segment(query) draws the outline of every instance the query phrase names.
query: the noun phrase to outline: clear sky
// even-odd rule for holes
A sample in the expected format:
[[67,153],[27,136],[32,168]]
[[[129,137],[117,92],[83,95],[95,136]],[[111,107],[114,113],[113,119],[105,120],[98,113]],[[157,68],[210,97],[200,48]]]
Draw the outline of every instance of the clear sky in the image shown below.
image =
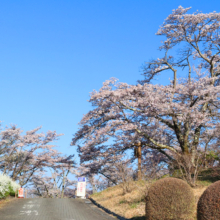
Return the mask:
[[[77,130],[77,124],[81,119],[91,108],[88,102],[90,92],[94,89],[98,90],[104,81],[111,77],[115,77],[124,82],[135,84],[137,80],[142,78],[140,74],[142,64],[152,58],[160,57],[159,47],[161,38],[155,35],[159,27],[170,13],[180,5],[184,7],[192,7],[191,13],[197,10],[207,13],[220,10],[220,1],[214,0],[186,0],[182,1],[176,0],[93,0],[9,0],[5,1],[0,0],[0,92],[1,98],[0,119],[3,125],[16,124],[25,131],[32,129],[38,126],[42,126],[42,131],[53,130],[64,134],[56,144],[60,146],[59,150],[66,154],[76,153],[75,147],[70,147],[72,136]],[[167,79],[165,75],[158,83],[164,84]]]

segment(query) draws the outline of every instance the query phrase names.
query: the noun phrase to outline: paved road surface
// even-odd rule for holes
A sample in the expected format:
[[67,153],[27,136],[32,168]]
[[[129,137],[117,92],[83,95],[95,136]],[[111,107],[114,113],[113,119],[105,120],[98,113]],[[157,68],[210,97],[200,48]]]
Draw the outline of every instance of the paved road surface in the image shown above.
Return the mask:
[[117,219],[111,216],[99,209],[88,200],[74,199],[49,199],[43,198],[45,199],[16,199],[12,201],[0,209],[0,220],[115,220]]

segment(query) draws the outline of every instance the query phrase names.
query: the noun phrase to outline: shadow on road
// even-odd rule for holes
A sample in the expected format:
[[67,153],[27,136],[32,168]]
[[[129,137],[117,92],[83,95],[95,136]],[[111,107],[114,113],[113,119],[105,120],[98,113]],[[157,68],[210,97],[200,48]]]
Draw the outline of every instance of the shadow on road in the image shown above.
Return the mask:
[[140,216],[142,217],[135,217],[128,219],[131,220],[145,220],[147,218],[144,216]]

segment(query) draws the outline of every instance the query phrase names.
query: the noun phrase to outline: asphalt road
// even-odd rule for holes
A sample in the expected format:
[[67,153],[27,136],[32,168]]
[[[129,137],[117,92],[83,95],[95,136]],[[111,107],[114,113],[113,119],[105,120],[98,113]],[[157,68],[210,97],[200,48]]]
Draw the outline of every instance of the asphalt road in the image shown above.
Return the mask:
[[74,199],[48,199],[44,198],[42,199],[16,199],[12,201],[0,209],[0,220],[117,220],[113,217],[104,212],[91,203],[90,200]]

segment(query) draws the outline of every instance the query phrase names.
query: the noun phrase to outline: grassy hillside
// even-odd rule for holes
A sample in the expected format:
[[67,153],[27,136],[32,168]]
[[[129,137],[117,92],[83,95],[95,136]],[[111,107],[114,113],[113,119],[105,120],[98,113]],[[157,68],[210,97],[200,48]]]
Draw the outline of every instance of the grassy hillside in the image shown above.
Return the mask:
[[[148,189],[152,183],[151,183],[144,181],[133,181],[135,182],[130,182],[130,187],[129,185],[130,192],[124,194],[123,189],[124,185],[123,184],[112,187],[106,189],[101,192],[96,193],[90,196],[96,201],[96,202],[107,208],[113,212],[114,212],[126,218],[136,220],[144,220],[145,210],[145,196]],[[196,198],[196,202],[197,202],[199,198],[207,187],[212,182],[208,181],[198,181],[198,187],[197,187],[193,189],[195,198]],[[196,209],[195,211],[195,218],[196,216]]]

